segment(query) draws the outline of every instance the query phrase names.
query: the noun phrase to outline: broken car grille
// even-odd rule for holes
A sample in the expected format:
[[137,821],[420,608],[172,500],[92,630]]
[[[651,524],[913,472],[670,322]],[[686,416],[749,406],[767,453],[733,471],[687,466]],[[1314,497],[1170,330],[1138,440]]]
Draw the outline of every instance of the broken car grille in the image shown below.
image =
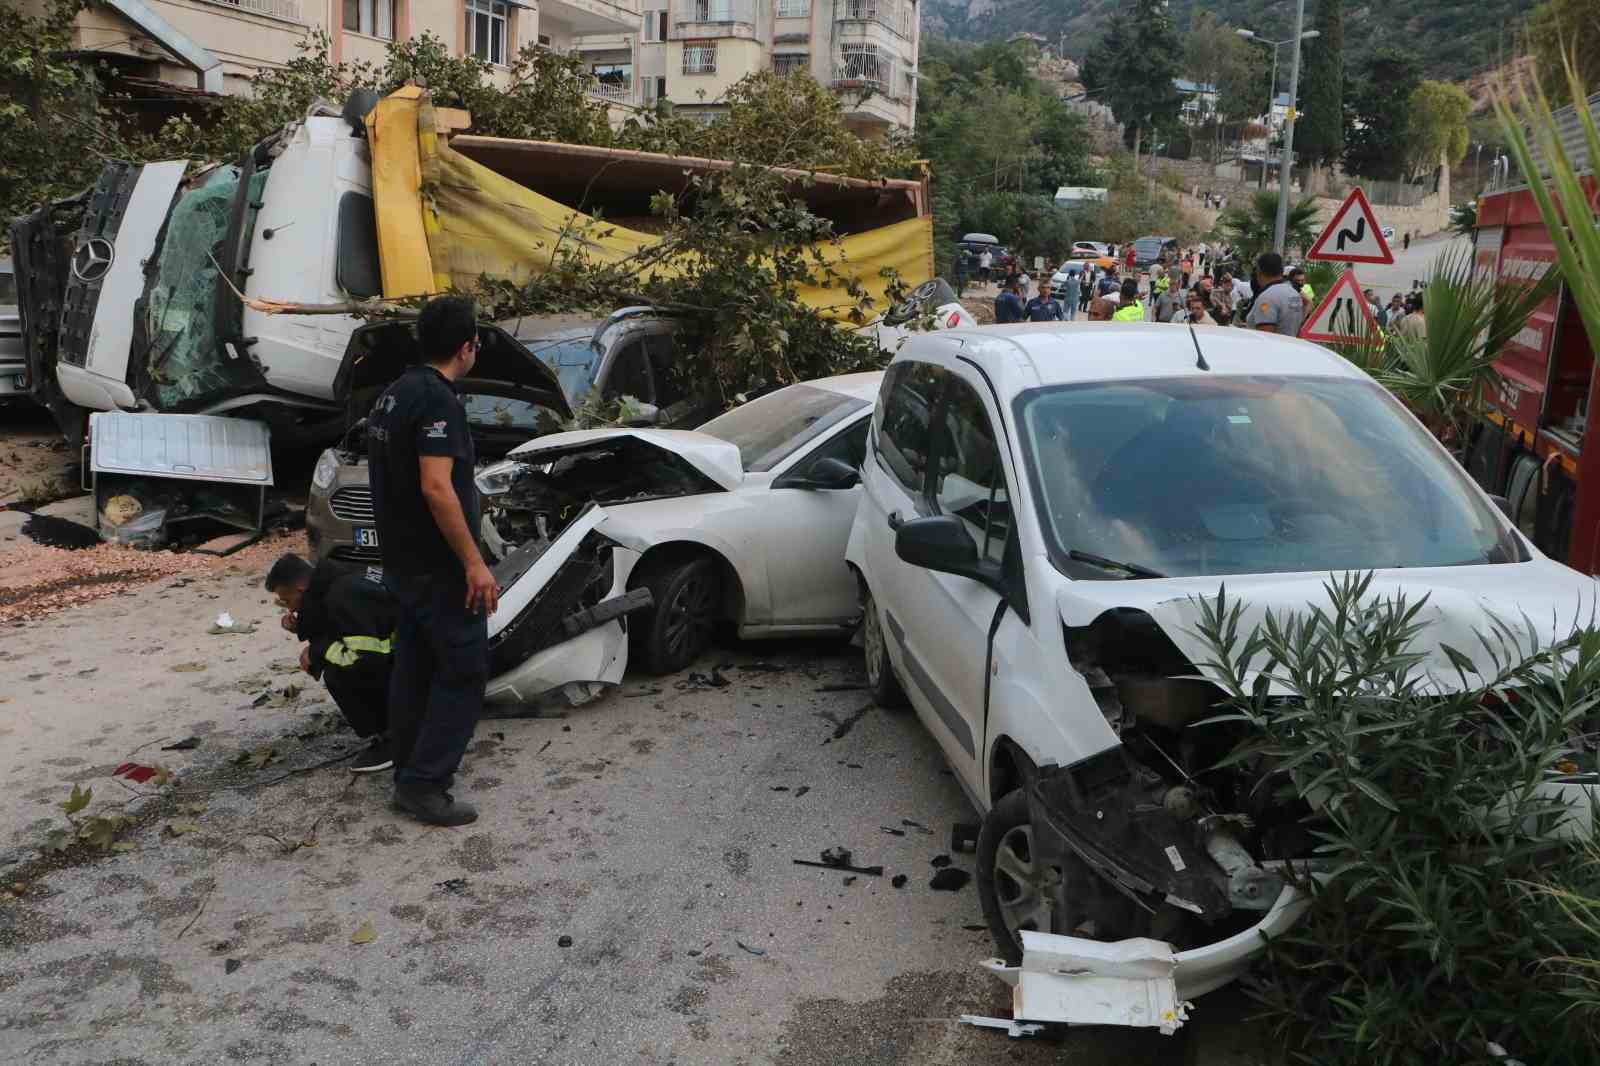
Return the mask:
[[610,592],[613,576],[612,541],[591,530],[543,588],[503,630],[490,640],[490,676],[497,676],[514,668],[536,653],[569,638],[561,621],[573,612],[592,606]]
[[354,523],[371,524],[375,522],[375,516],[370,487],[343,487],[334,492],[329,501],[330,509],[335,517],[341,520]]

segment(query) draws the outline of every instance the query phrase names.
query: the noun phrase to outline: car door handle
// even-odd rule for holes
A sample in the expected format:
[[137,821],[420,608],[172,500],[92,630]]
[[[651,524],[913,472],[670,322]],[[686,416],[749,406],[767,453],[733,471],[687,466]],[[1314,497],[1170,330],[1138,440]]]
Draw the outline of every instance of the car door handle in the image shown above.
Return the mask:
[[888,526],[891,531],[898,531],[902,524],[902,520],[898,512],[889,512],[886,517],[886,521]]

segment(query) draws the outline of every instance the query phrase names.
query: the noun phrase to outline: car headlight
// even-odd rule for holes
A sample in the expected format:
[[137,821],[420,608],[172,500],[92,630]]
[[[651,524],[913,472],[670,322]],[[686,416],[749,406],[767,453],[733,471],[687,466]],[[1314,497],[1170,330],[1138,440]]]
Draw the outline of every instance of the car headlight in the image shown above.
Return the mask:
[[312,476],[312,486],[319,490],[325,490],[331,486],[336,477],[339,465],[334,449],[326,449],[321,454],[315,466]]
[[495,496],[506,493],[512,486],[527,465],[520,461],[508,459],[491,465],[478,472],[475,479],[479,493],[484,496]]

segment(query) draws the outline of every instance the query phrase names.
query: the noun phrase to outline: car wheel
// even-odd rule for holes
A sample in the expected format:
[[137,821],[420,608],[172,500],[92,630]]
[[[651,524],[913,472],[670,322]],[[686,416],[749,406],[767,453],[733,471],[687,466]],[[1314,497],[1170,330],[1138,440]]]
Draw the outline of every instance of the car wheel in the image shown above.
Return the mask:
[[991,808],[980,829],[976,852],[979,897],[984,916],[1002,957],[1011,965],[1020,965],[1022,955],[1021,930],[1055,933],[1055,896],[1062,873],[1056,867],[1042,865],[1035,852],[1026,792],[1019,787],[1006,795]]
[[702,556],[684,561],[675,561],[653,568],[633,584],[651,590],[655,606],[631,628],[632,653],[650,673],[663,674],[679,671],[693,662],[709,647],[722,614],[722,580],[715,560]]
[[878,706],[891,709],[905,707],[907,700],[904,691],[895,675],[888,656],[886,638],[875,601],[868,589],[865,594],[862,632],[866,674],[870,695]]

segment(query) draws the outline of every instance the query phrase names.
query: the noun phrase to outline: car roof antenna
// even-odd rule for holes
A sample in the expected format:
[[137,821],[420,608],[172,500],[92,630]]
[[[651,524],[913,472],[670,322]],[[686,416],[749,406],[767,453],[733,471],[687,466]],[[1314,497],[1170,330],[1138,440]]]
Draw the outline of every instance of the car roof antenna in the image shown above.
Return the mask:
[[1201,350],[1197,336],[1192,325],[1190,327],[1191,338],[1194,344],[1197,356],[1196,367],[1201,370],[1209,372],[1210,368]]

